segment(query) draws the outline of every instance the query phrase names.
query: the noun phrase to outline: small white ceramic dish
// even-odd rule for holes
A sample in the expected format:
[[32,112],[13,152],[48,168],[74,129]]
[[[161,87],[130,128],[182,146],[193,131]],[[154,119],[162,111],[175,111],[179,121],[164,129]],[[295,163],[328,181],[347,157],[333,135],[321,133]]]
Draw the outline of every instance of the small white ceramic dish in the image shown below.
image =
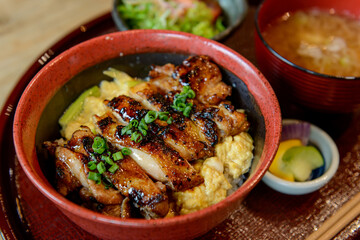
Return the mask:
[[[325,164],[325,169],[323,174],[319,177],[315,179],[309,181],[303,182],[293,182],[282,179],[278,177],[267,171],[262,180],[267,185],[273,189],[277,191],[285,194],[294,195],[300,195],[310,193],[315,191],[319,189],[325,185],[335,174],[337,170],[339,163],[339,154],[338,149],[336,145],[330,136],[324,131],[318,127],[310,123],[310,133],[309,142],[315,145],[319,149],[322,154],[324,158]],[[283,121],[283,125],[299,122],[301,122],[300,120],[286,119]]]

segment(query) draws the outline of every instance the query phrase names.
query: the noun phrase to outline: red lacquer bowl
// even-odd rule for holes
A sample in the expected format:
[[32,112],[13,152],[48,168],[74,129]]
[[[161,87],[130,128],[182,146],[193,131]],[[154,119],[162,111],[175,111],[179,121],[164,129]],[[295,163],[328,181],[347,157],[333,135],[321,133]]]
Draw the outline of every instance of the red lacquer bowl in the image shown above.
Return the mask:
[[[275,95],[270,85],[258,70],[250,63],[236,52],[214,41],[184,33],[155,30],[133,30],[101,36],[82,43],[66,51],[47,64],[32,80],[22,95],[16,110],[14,124],[14,139],[16,152],[22,167],[32,183],[66,215],[75,223],[87,231],[104,239],[190,239],[205,233],[225,219],[238,208],[245,196],[255,187],[267,170],[273,158],[278,146],[281,129],[281,119],[279,106]],[[103,215],[84,208],[68,200],[59,194],[51,185],[54,169],[46,158],[42,155],[41,143],[46,140],[53,140],[59,137],[59,127],[57,123],[58,118],[69,104],[85,89],[99,82],[106,77],[101,72],[111,65],[127,72],[132,76],[145,77],[151,64],[180,63],[187,55],[209,55],[220,67],[225,81],[233,86],[232,100],[236,107],[245,109],[251,124],[250,134],[254,137],[255,155],[250,175],[246,181],[236,192],[217,204],[192,214],[165,219],[150,220],[136,219],[122,219]]]
[[290,98],[299,104],[314,110],[336,113],[343,113],[352,112],[360,109],[360,76],[338,77],[321,74],[300,67],[281,56],[267,44],[261,34],[271,21],[283,15],[287,12],[291,12],[315,8],[334,11],[338,14],[346,14],[360,18],[360,6],[358,0],[348,0],[344,1],[330,0],[293,0],[289,1],[279,0],[267,0],[258,8],[255,20],[256,26],[255,41],[256,57],[259,68],[274,88],[280,99],[285,98]]

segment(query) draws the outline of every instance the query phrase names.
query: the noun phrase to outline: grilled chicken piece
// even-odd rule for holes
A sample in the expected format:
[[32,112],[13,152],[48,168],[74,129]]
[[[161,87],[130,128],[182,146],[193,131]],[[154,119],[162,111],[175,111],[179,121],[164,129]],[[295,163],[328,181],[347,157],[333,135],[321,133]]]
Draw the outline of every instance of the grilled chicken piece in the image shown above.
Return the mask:
[[130,89],[130,97],[141,103],[147,109],[155,111],[170,112],[174,109],[171,108],[171,103],[166,97],[166,93],[164,92],[158,87],[155,84],[147,82],[143,82],[135,86]]
[[[122,204],[117,204],[119,205],[106,205],[101,209],[101,213],[105,215],[118,217],[122,217]],[[124,198],[123,203],[125,200]],[[128,213],[123,213],[126,214]]]
[[[249,129],[249,124],[244,113],[235,110],[234,106],[228,101],[224,101],[217,105],[206,105],[201,103],[195,99],[187,99],[194,104],[191,118],[195,124],[187,123],[188,119],[184,118],[178,122],[188,125],[186,129],[183,125],[181,128],[184,135],[192,135],[196,132],[198,136],[193,139],[197,140],[198,142],[201,137],[203,143],[206,143],[207,147],[212,146],[218,142],[218,139],[222,139],[227,136],[234,135]],[[172,113],[173,119],[178,119],[178,116],[183,116],[179,114],[174,115],[174,109],[170,106],[174,99],[175,92],[163,93],[158,87],[151,83],[145,82],[130,89],[130,96],[140,102],[144,106],[149,109],[157,111],[164,111]],[[199,158],[212,156],[212,152],[207,150],[207,153],[199,156]],[[215,129],[219,131],[211,131]],[[215,123],[214,125],[211,121]],[[217,139],[217,134],[219,135]]]
[[160,89],[164,92],[168,92],[175,91],[179,92],[183,89],[181,88],[183,87],[175,76],[175,66],[169,63],[162,66],[152,66],[152,68],[150,72],[149,73],[150,83],[154,85]]
[[159,188],[159,183],[155,184],[148,176],[144,171],[133,159],[127,157],[122,160],[118,164],[120,168],[114,174],[106,173],[106,175],[114,185],[123,195],[127,196],[136,207],[139,208],[142,213],[147,219],[152,218],[156,218],[163,217],[167,214],[169,209],[168,200],[166,193],[166,186],[165,191],[161,190],[165,188]]
[[87,177],[89,170],[87,164],[89,160],[87,156],[81,153],[74,152],[74,151],[66,147],[66,142],[61,139],[54,142],[45,142],[44,146],[49,152],[49,153],[55,157],[56,172],[57,186],[58,191],[64,196],[68,195],[71,192],[81,187],[82,186],[87,189],[96,200],[101,203],[106,204],[117,204],[121,203],[123,198],[117,190],[112,189],[108,189],[102,184],[97,184],[93,181],[88,179]]
[[118,148],[128,147],[132,152],[131,157],[150,175],[157,180],[167,184],[172,189],[176,191],[183,191],[196,186],[202,183],[203,179],[188,162],[179,155],[180,154],[166,145],[160,139],[150,133],[145,136],[143,140],[138,143],[132,141],[130,135],[121,135],[121,129],[125,126],[120,124],[115,118],[109,114],[101,117],[95,116],[96,125],[100,133],[108,139],[108,141]]
[[[171,106],[175,96],[176,91],[171,91],[166,93],[161,89],[152,83],[146,82],[137,85],[130,90],[130,95],[144,106],[149,109],[157,111],[169,112],[174,120],[174,123],[178,124],[177,128],[181,130],[186,136],[191,136],[195,141],[199,141],[205,144],[203,151],[203,153],[199,154],[197,159],[213,156],[214,152],[212,147],[218,142],[218,138],[216,128],[216,124],[212,122],[212,120],[207,118],[203,119],[199,117],[192,119],[197,121],[192,121],[188,118],[184,117],[181,113],[176,112]],[[195,100],[188,100],[193,102]]]
[[[166,187],[164,192],[159,186],[159,184],[154,183],[139,165],[132,159],[130,157],[124,156],[123,160],[114,162],[120,167],[115,173],[105,172],[104,174],[110,181],[120,192],[124,196],[128,197],[135,206],[140,209],[141,213],[147,218],[157,218],[165,216],[167,213],[169,208],[168,203],[168,198],[166,194]],[[75,132],[68,143],[68,147],[87,156],[94,151],[91,148],[95,136],[89,128],[84,128]],[[114,151],[110,148],[113,146],[109,146],[111,151]]]
[[78,153],[80,153],[88,157],[89,156],[89,152],[93,152],[92,147],[94,135],[88,127],[83,127],[79,130],[75,131],[72,135],[72,137],[68,140],[67,145],[67,147],[74,151]]
[[[200,127],[205,130],[209,127],[204,126],[204,119],[211,121],[216,124],[213,126],[208,126],[214,129],[218,129],[217,133],[220,142],[225,136],[231,136],[239,134],[240,132],[247,131],[249,127],[249,123],[245,113],[241,111],[235,110],[235,108],[230,101],[222,101],[219,105],[215,105],[203,104],[196,99],[187,99],[188,102],[193,104],[190,118]],[[174,92],[170,92],[164,96],[168,102],[173,102],[175,97]],[[134,88],[131,95],[144,96],[138,88]],[[215,145],[218,141],[212,142],[210,138],[209,141]],[[152,102],[156,102],[153,97],[151,96]],[[148,93],[150,90],[144,90],[142,91]],[[166,109],[171,108],[169,105]],[[158,101],[157,105],[161,105]],[[205,123],[212,124],[206,121]]]
[[82,186],[88,189],[97,201],[104,204],[117,204],[121,203],[123,199],[121,195],[118,190],[112,189],[108,189],[102,184],[96,184],[94,181],[87,178],[89,171],[87,164],[89,160],[84,154],[74,152],[66,147],[58,146],[56,149],[55,154],[56,160],[64,163],[68,168],[73,176],[78,179]]
[[[56,179],[56,188],[59,193],[64,196],[66,196],[70,193],[77,190],[82,187],[81,183],[71,172],[68,166],[65,162],[55,159]],[[56,148],[60,146],[63,146],[67,143],[62,139],[60,139],[53,142],[48,141],[43,143],[43,147],[47,149],[51,156],[55,156]]]
[[131,207],[130,200],[127,196],[123,201],[121,205],[121,218],[130,218],[131,216]]
[[71,172],[69,168],[64,161],[55,161],[56,169],[56,187],[58,192],[64,196],[66,196],[70,193],[76,190],[82,186],[80,182]]
[[[168,124],[164,121],[157,119],[148,125],[149,129],[153,135],[158,136],[163,139],[166,144],[178,152],[181,156],[183,158],[189,161],[200,159],[214,155],[214,148],[210,148],[204,143],[207,141],[201,141],[197,130],[200,130],[196,127],[196,131],[184,131],[190,120],[181,115],[172,113],[171,115],[174,119],[173,124]],[[105,101],[106,105],[120,121],[126,124],[134,119],[140,121],[143,116],[145,116],[148,111],[137,101],[129,97],[123,95],[113,99],[110,101]],[[161,95],[156,93],[153,96],[149,96],[149,101],[144,100],[150,105],[154,104],[154,108],[158,108],[165,109],[170,112],[173,112],[171,108]]]
[[243,112],[235,110],[234,106],[228,101],[224,101],[217,106],[213,105],[207,106],[199,104],[194,104],[194,114],[190,117],[195,118],[203,118],[211,120],[216,123],[218,130],[220,140],[228,136],[233,136],[245,131],[249,130],[249,123],[246,116]]
[[83,202],[82,205],[85,207],[101,213],[105,215],[118,217],[125,218],[130,218],[131,216],[131,207],[129,198],[124,198],[121,204],[109,205],[105,205],[96,201],[91,193],[88,188],[82,187],[79,192],[79,195]]
[[166,92],[173,91],[181,91],[183,86],[189,85],[196,93],[196,98],[200,103],[205,104],[216,105],[225,100],[225,98],[231,95],[231,87],[222,82],[222,75],[217,65],[211,61],[208,56],[192,56],[188,58],[181,64],[175,67],[173,72],[170,71],[173,69],[171,65],[158,66],[153,68],[149,74],[150,78],[150,82]]
[[101,213],[105,215],[118,217],[123,218],[131,218],[131,206],[129,198],[124,198],[124,199],[121,204],[113,205],[109,205],[95,204],[92,208],[92,209]]
[[196,99],[205,104],[217,105],[227,97],[231,95],[231,87],[222,82],[222,75],[219,68],[215,63],[211,62],[209,56],[194,56],[186,59],[183,63],[176,67],[175,72],[175,77],[179,80],[182,85],[190,85],[196,94]]

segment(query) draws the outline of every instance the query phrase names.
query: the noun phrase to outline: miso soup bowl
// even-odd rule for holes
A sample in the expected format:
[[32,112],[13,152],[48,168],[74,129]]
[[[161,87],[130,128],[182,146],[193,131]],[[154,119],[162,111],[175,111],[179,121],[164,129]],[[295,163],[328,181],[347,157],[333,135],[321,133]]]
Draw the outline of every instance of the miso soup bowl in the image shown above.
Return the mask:
[[[234,51],[214,41],[184,33],[156,30],[132,30],[104,35],[84,42],[64,52],[47,64],[31,81],[24,92],[17,106],[14,122],[14,141],[17,155],[21,165],[29,179],[44,196],[50,200],[71,220],[85,230],[103,239],[190,239],[201,235],[207,232],[225,219],[238,208],[244,198],[258,183],[266,172],[277,150],[281,129],[281,117],[277,99],[270,85],[260,72],[249,62]],[[103,215],[82,207],[70,201],[58,193],[53,186],[53,179],[55,175],[53,163],[47,159],[41,147],[42,142],[46,140],[54,140],[60,137],[59,132],[58,119],[66,108],[81,92],[107,78],[101,72],[111,66],[126,72],[132,76],[142,78],[146,77],[151,65],[170,63],[179,64],[190,55],[208,55],[220,66],[224,81],[233,86],[232,100],[236,107],[245,109],[251,124],[250,133],[254,139],[255,155],[249,176],[242,186],[234,193],[222,201],[212,206],[190,214],[171,218],[151,220],[139,219],[124,219]]]
[[290,1],[278,0],[266,0],[259,7],[256,14],[255,21],[256,28],[255,35],[255,46],[256,58],[259,68],[272,85],[279,98],[280,102],[289,100],[313,110],[332,113],[348,113],[356,111],[360,109],[360,76],[354,76],[338,77],[317,73],[301,67],[281,56],[266,42],[262,35],[263,32],[272,20],[276,19],[287,13],[315,8],[341,15],[349,15],[360,19],[360,6],[358,0],[348,0],[344,1],[330,0],[294,0]]

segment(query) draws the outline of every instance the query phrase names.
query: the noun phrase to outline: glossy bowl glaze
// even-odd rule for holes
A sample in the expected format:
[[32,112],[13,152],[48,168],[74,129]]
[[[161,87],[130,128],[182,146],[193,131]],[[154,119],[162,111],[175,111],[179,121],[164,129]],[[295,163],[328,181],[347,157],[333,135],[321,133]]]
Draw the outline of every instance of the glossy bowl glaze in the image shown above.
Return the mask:
[[[235,28],[239,26],[239,25],[245,17],[248,9],[248,5],[246,0],[218,0],[219,3],[223,11],[226,25],[226,29],[212,38],[214,40],[219,41],[227,37]],[[130,29],[130,28],[117,9],[117,7],[123,0],[114,0],[112,9],[111,14],[117,28],[121,31],[125,31]]]
[[[31,81],[22,96],[16,110],[14,124],[14,141],[17,155],[23,169],[33,184],[67,216],[86,231],[104,239],[190,239],[205,233],[222,221],[238,208],[244,198],[262,178],[269,166],[276,152],[280,138],[281,126],[281,119],[279,106],[275,95],[270,85],[259,71],[249,62],[234,51],[214,41],[189,34],[176,32],[155,30],[133,30],[114,33],[98,37],[82,43],[64,52],[47,64]],[[52,163],[47,160],[41,149],[42,141],[60,138],[57,120],[66,108],[82,91],[106,78],[101,72],[105,69],[112,66],[124,71],[135,77],[146,77],[151,64],[180,63],[189,55],[208,55],[220,66],[224,81],[233,86],[233,93],[231,99],[236,107],[245,109],[251,124],[250,133],[253,137],[255,146],[254,158],[250,173],[246,181],[236,192],[217,204],[197,212],[172,218],[152,220],[136,219],[121,219],[100,214],[84,208],[68,200],[59,194],[51,184],[55,169]]]
[[360,77],[338,77],[321,74],[305,69],[289,61],[281,56],[273,49],[268,44],[261,35],[271,21],[283,15],[288,12],[316,8],[328,11],[334,11],[339,14],[348,14],[360,18],[360,6],[357,0],[338,1],[336,0],[294,0],[290,1],[276,0],[268,0],[258,7],[255,19],[256,26],[255,41],[256,57],[259,68],[274,88],[280,99],[286,98],[290,98],[299,104],[311,109],[327,112],[338,113],[352,112],[360,109]]
[[[309,181],[301,182],[293,182],[282,179],[274,175],[269,171],[265,174],[262,180],[267,185],[273,189],[277,191],[285,194],[294,195],[301,195],[310,193],[316,191],[322,187],[330,181],[335,174],[338,168],[340,158],[338,149],[336,145],[330,136],[324,131],[318,127],[310,123],[310,131],[309,142],[313,145],[317,147],[321,153],[324,159],[325,165],[324,173],[320,176],[316,178]],[[283,119],[283,125],[297,123],[301,122],[300,120],[290,119]]]

